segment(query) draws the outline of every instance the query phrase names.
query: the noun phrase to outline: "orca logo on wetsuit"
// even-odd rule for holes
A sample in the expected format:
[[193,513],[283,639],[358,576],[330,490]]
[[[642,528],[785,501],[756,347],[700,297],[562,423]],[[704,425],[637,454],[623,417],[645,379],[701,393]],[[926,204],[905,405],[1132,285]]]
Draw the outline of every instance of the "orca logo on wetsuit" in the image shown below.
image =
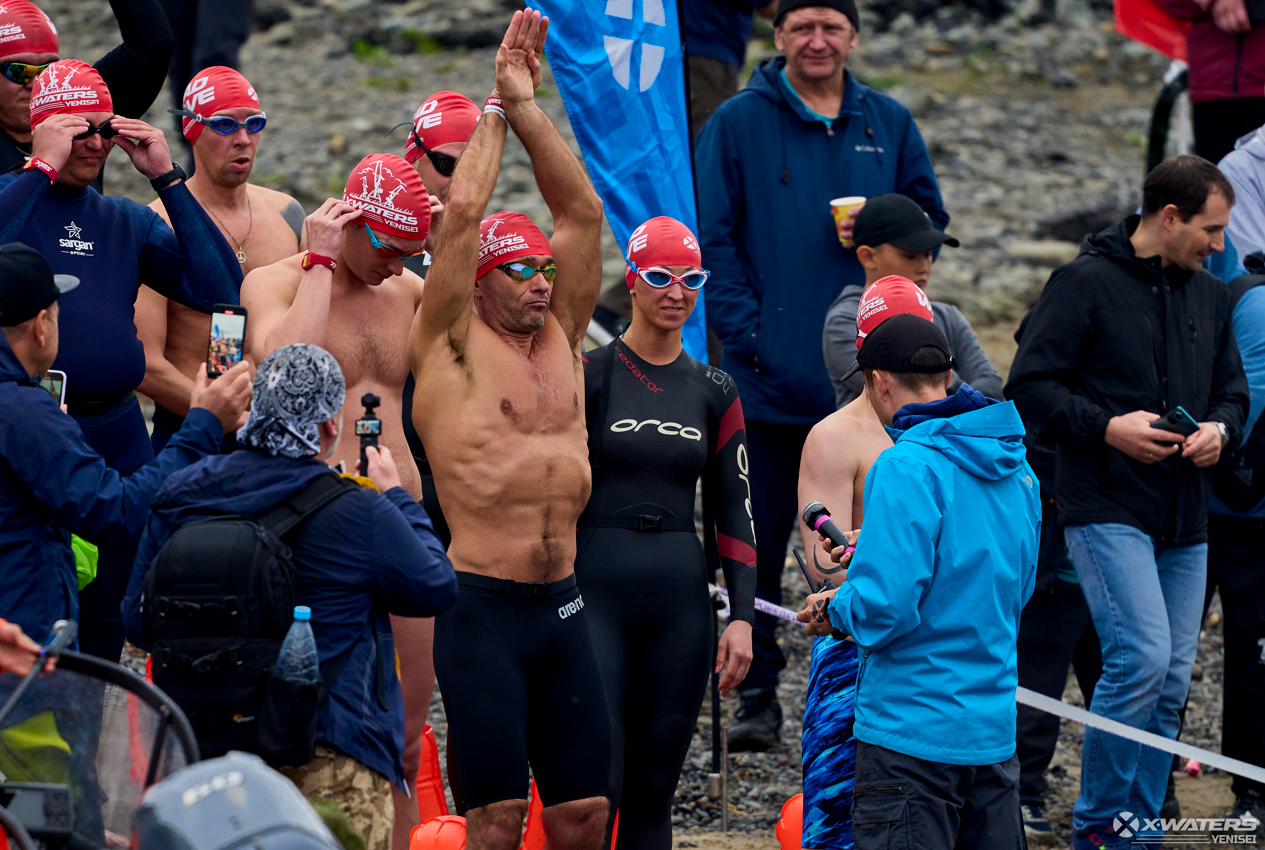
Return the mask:
[[621,433],[629,431],[638,432],[645,426],[656,425],[658,432],[667,436],[679,436],[690,440],[701,441],[702,435],[698,429],[675,422],[665,422],[655,419],[646,420],[639,422],[634,419],[623,419],[611,424],[610,431],[617,433]]
[[578,595],[575,600],[565,605],[558,608],[558,612],[560,619],[565,619],[577,613],[584,608],[583,597]]

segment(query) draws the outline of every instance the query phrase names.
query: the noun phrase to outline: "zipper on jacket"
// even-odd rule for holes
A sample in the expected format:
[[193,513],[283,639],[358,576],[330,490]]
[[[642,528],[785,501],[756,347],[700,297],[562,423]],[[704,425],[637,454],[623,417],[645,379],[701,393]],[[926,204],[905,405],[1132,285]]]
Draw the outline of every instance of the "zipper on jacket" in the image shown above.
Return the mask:
[[904,785],[884,785],[882,786],[860,786],[855,789],[857,795],[866,794],[873,792],[880,792],[903,791]]
[[1188,323],[1191,333],[1191,340],[1193,346],[1198,343],[1198,335],[1196,325],[1192,316],[1188,316]]

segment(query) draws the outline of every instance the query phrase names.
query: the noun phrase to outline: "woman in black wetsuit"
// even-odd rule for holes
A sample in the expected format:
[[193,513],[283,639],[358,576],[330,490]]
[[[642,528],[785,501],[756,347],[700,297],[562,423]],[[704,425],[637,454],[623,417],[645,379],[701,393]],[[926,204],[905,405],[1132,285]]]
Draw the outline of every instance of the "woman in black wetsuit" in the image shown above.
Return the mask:
[[750,664],[755,582],[755,553],[743,416],[735,385],[728,375],[695,360],[683,351],[680,329],[692,311],[705,276],[696,239],[687,227],[671,218],[658,217],[635,230],[629,244],[627,279],[633,303],[633,322],[623,336],[585,356],[586,411],[593,478],[592,496],[578,523],[576,573],[608,697],[613,732],[611,806],[619,811],[618,850],[669,850],[672,844],[670,815],[674,793],[708,683],[715,638],[704,551],[694,528],[695,488],[701,476],[716,505],[716,536],[732,611],[715,656],[722,694],[740,684]]

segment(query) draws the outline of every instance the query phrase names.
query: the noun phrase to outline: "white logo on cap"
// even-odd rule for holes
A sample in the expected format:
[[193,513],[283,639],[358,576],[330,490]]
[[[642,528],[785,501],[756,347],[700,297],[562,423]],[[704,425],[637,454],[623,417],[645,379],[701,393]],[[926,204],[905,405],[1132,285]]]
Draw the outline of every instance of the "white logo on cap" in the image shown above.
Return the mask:
[[488,256],[499,256],[514,250],[520,246],[525,245],[527,241],[525,237],[515,233],[500,237],[496,237],[496,231],[504,222],[499,219],[494,219],[482,240],[478,260],[480,265]]
[[[380,221],[393,223],[403,229],[414,233],[419,232],[417,216],[410,210],[397,206],[394,202],[395,198],[407,190],[406,184],[396,176],[380,159],[362,169],[355,175],[359,177],[361,185],[361,192],[344,191],[344,199],[348,204],[361,210],[370,217],[377,217]],[[395,184],[388,192],[385,188],[388,177]]]
[[[79,86],[72,86],[71,81],[79,72],[80,68],[66,67],[59,67],[55,64],[50,66],[44,73],[47,77],[41,88],[40,94],[31,101],[32,114],[49,109],[94,105],[100,102],[100,97],[90,84]],[[64,71],[66,75],[59,79],[59,74]]]

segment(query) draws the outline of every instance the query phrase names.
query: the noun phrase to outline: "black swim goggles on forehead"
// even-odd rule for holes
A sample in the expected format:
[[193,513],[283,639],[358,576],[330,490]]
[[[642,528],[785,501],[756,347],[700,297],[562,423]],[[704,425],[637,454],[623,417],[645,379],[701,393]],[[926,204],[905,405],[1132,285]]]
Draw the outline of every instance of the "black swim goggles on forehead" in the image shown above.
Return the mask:
[[84,140],[95,134],[99,134],[103,140],[111,139],[119,135],[119,132],[110,125],[114,116],[103,121],[101,125],[94,125],[89,122],[89,128],[85,131],[77,135],[73,136],[73,140]]
[[47,63],[40,65],[35,65],[19,62],[8,62],[0,64],[0,72],[6,78],[15,84],[23,86],[29,83],[52,63]]
[[267,119],[266,114],[259,114],[248,117],[243,123],[230,116],[216,116],[204,117],[189,110],[181,109],[167,109],[170,114],[190,119],[207,126],[218,134],[227,136],[233,134],[240,128],[244,126],[249,134],[257,134],[265,130]]
[[388,136],[398,128],[404,126],[408,126],[415,144],[423,151],[439,174],[446,177],[451,177],[455,169],[458,159],[450,155],[430,150],[420,138],[412,122],[403,122],[390,129],[384,136]]

